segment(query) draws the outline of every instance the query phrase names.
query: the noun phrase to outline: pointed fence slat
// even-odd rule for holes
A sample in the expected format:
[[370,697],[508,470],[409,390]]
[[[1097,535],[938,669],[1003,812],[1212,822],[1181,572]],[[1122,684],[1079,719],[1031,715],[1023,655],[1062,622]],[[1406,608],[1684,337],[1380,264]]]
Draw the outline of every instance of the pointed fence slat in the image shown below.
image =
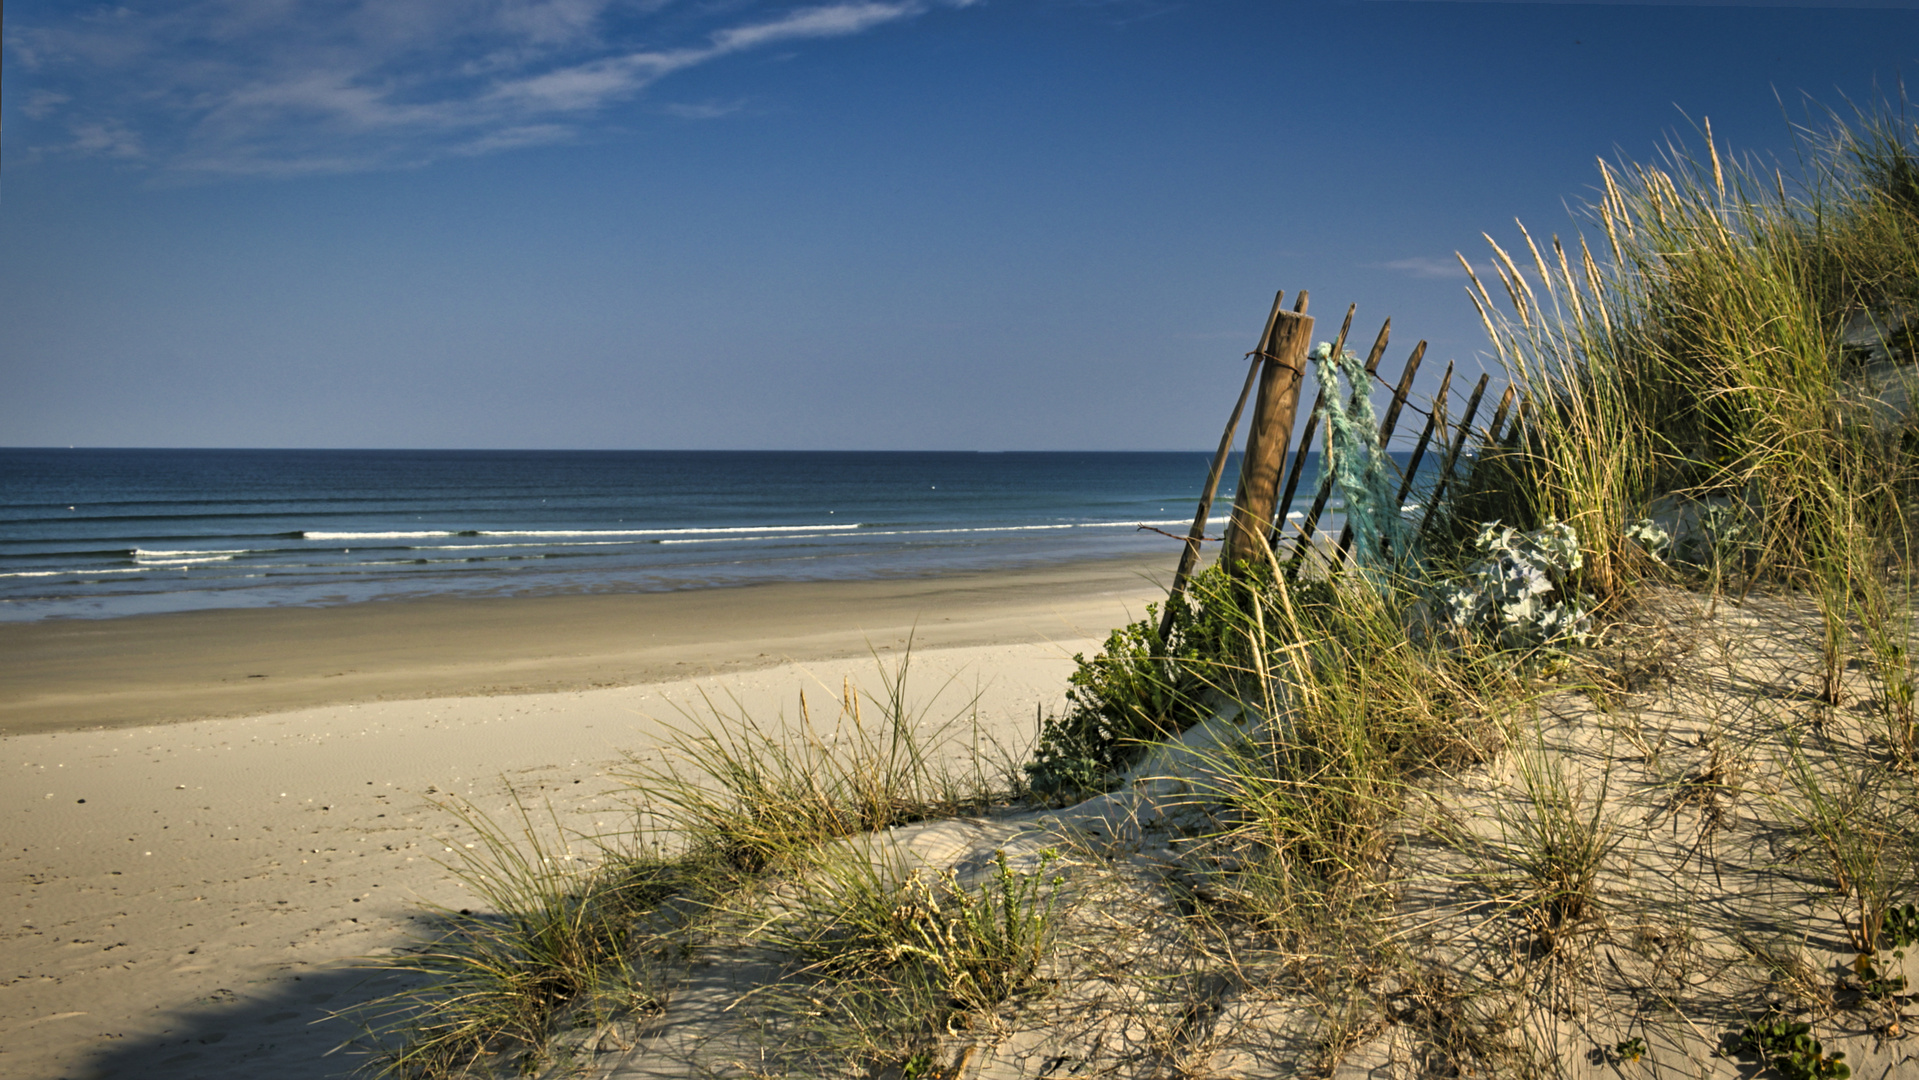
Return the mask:
[[1396,499],[1396,505],[1403,505],[1412,489],[1420,465],[1437,428],[1443,423],[1450,382],[1454,369],[1453,363],[1449,362],[1440,386],[1433,400],[1432,407],[1403,477]]
[[1515,389],[1509,384],[1503,393],[1496,409],[1494,417],[1486,432],[1486,440],[1489,445],[1496,444],[1502,440],[1501,428],[1507,416],[1514,398]]
[[[1502,429],[1514,401],[1516,391],[1510,383],[1502,394],[1492,421],[1484,432],[1482,446],[1490,448],[1504,441],[1506,434]],[[1473,469],[1468,472],[1464,482],[1469,490],[1474,486],[1474,478],[1483,458],[1479,458],[1474,461]]]
[[1442,463],[1439,476],[1432,494],[1428,499],[1419,534],[1423,541],[1433,525],[1435,512],[1441,504],[1452,477],[1457,460],[1471,431],[1472,426],[1491,376],[1483,372],[1470,397],[1455,436]]
[[[1159,630],[1162,643],[1170,636],[1176,603],[1182,594],[1200,555],[1200,546],[1218,485],[1233,445],[1237,425],[1248,397],[1255,384],[1264,362],[1264,356],[1253,355],[1241,392],[1233,409],[1210,467],[1205,487],[1179,564],[1168,595]],[[1275,316],[1279,310],[1283,296],[1283,289],[1274,303]]]
[[1229,574],[1237,574],[1239,564],[1263,563],[1262,552],[1289,451],[1313,321],[1305,312],[1308,296],[1303,290],[1293,312],[1275,314],[1258,349],[1264,361],[1222,554]]

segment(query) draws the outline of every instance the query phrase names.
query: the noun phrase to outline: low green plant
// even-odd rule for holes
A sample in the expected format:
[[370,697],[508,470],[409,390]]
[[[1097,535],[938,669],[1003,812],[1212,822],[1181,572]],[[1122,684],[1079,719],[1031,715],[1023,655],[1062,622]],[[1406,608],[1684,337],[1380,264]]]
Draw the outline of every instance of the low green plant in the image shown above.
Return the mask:
[[[1906,955],[1905,950],[1919,941],[1919,905],[1907,904],[1886,909],[1874,944],[1879,953],[1858,955],[1854,963],[1854,973],[1858,980],[1858,988],[1867,997],[1877,1001],[1892,1001],[1896,1004],[1904,1004],[1903,996],[1910,989],[1905,975],[1887,968],[1902,968]],[[1883,965],[1882,953],[1891,953],[1891,965]]]
[[1909,903],[1888,908],[1882,917],[1880,933],[1879,947],[1883,949],[1905,949],[1919,943],[1919,904]]
[[1458,577],[1439,586],[1436,599],[1457,633],[1478,636],[1504,650],[1532,650],[1578,644],[1587,638],[1592,621],[1571,584],[1584,562],[1577,535],[1571,527],[1555,521],[1528,533],[1494,522],[1483,526],[1473,545],[1480,558],[1469,564]]
[[1778,1019],[1750,1022],[1740,1034],[1739,1041],[1744,1051],[1770,1064],[1788,1080],[1847,1080],[1851,1074],[1850,1066],[1844,1063],[1844,1052],[1825,1053],[1819,1040],[1811,1034],[1811,1024]]
[[1174,737],[1205,715],[1211,690],[1233,680],[1245,650],[1239,616],[1246,593],[1217,565],[1194,575],[1184,595],[1174,600],[1170,635],[1162,640],[1157,605],[1148,605],[1145,618],[1114,630],[1093,659],[1075,654],[1076,671],[1069,677],[1065,712],[1046,719],[1026,771],[1033,792],[1047,798],[1066,798],[1105,790],[1112,777],[1130,767],[1149,743]]
[[1076,670],[1069,678],[1066,712],[1044,724],[1032,760],[1026,767],[1032,789],[1043,797],[1101,790],[1108,776],[1125,768],[1147,742],[1174,734],[1195,708],[1190,698],[1192,684],[1181,663],[1196,657],[1174,655],[1159,635],[1156,605],[1149,605],[1145,619],[1114,629],[1094,659],[1075,653]]
[[1648,1052],[1648,1047],[1642,1037],[1632,1037],[1615,1043],[1611,1050],[1611,1056],[1614,1061],[1627,1063],[1640,1061]]

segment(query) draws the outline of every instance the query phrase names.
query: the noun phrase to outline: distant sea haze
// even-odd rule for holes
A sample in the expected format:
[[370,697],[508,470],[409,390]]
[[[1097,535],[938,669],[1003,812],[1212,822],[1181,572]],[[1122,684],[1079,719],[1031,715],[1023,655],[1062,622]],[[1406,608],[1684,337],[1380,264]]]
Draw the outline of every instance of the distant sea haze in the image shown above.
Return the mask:
[[[215,607],[333,604],[393,598],[680,590],[767,582],[916,576],[1157,553],[1176,563],[1178,541],[1137,528],[1143,524],[1184,535],[1210,463],[1206,452],[1106,453],[210,450],[0,449],[0,620],[109,616]],[[1214,533],[1229,510],[1236,458],[1222,484]],[[1317,484],[1312,455],[1298,501],[1308,502]]]

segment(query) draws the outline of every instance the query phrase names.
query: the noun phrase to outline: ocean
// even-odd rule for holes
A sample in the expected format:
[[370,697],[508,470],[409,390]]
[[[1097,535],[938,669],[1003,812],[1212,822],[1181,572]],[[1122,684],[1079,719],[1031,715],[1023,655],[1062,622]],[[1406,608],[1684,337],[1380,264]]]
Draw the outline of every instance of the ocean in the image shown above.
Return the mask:
[[[203,608],[335,604],[416,597],[686,590],[767,582],[920,576],[1133,555],[1164,554],[1170,572],[1181,546],[1139,525],[1184,535],[1211,460],[1207,452],[1081,453],[0,449],[0,620],[99,617]],[[1222,481],[1213,532],[1224,522],[1237,470],[1236,457]],[[1309,501],[1316,484],[1312,455],[1298,501]]]

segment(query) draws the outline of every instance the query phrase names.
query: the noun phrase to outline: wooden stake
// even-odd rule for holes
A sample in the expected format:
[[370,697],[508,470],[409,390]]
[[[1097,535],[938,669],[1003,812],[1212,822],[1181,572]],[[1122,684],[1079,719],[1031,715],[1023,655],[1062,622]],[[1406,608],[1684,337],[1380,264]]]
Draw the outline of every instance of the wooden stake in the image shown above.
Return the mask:
[[1397,496],[1396,505],[1403,505],[1411,490],[1424,455],[1445,411],[1445,406],[1454,365],[1450,361],[1434,400],[1425,425],[1405,473]]
[[[1301,478],[1305,459],[1310,449],[1319,421],[1319,415],[1324,405],[1325,389],[1323,385],[1317,388],[1315,400],[1309,413],[1304,430],[1297,444],[1286,484],[1276,506],[1275,520],[1267,542],[1276,552],[1281,542],[1286,520]],[[1336,357],[1340,354],[1349,333],[1356,308],[1356,304],[1350,305],[1337,338],[1332,347],[1332,355]]]
[[1258,351],[1264,358],[1256,400],[1222,555],[1230,574],[1238,574],[1238,563],[1263,563],[1261,547],[1272,524],[1273,512],[1290,445],[1313,320],[1303,313],[1308,296],[1303,290],[1293,312],[1278,313]]
[[[1491,423],[1485,432],[1483,445],[1489,448],[1498,444],[1502,437],[1500,432],[1514,399],[1515,389],[1509,384],[1504,390]],[[1476,458],[1473,470],[1469,472],[1465,481],[1469,491],[1472,485],[1480,461]]]
[[1419,535],[1423,539],[1428,533],[1433,522],[1434,511],[1438,508],[1450,483],[1457,460],[1471,431],[1472,425],[1491,376],[1483,373],[1469,398],[1466,409],[1440,470],[1440,474],[1433,493],[1428,500]]
[[[1232,411],[1209,471],[1205,487],[1168,595],[1159,630],[1160,639],[1163,643],[1170,637],[1176,603],[1181,596],[1200,554],[1200,547],[1216,491],[1233,444],[1237,425],[1246,401],[1264,364],[1264,356],[1255,355],[1250,364],[1242,390]],[[1274,305],[1274,318],[1278,315],[1281,301],[1277,296]]]
[[1501,437],[1500,431],[1512,403],[1515,392],[1512,386],[1508,385],[1503,393],[1495,412],[1494,417],[1486,433],[1487,445],[1495,445],[1500,441]]

